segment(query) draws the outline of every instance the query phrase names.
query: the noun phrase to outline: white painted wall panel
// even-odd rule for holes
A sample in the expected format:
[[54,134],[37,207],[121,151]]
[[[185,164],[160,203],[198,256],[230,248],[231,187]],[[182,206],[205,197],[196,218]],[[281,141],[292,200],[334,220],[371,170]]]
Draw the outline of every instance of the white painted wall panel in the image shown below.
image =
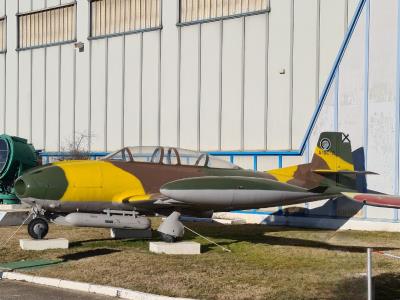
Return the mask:
[[397,1],[393,0],[386,1],[371,1],[370,52],[370,76],[369,95],[368,136],[367,166],[369,170],[377,172],[381,176],[370,176],[368,179],[369,188],[392,194],[394,190],[394,164],[395,134],[399,134],[394,132],[395,120],[395,95],[396,61]]
[[6,57],[4,54],[0,54],[0,133],[4,133],[5,121],[5,90],[6,86],[5,85],[6,81],[5,74],[5,70],[6,64],[5,66]]
[[344,36],[345,12],[345,0],[337,0],[333,1],[329,0],[321,0],[320,33],[320,59],[321,63],[320,68],[320,90],[321,92],[332,68],[334,60],[336,56]]
[[[45,102],[45,68],[46,70],[45,61],[46,49],[33,49],[32,52],[32,71],[34,71],[32,78],[32,125],[32,143],[36,149],[45,149],[45,129],[46,125]],[[32,2],[32,10],[42,9],[46,7],[47,1],[45,0],[36,0]]]
[[256,150],[265,149],[266,145],[266,86],[266,57],[267,19],[266,15],[259,15],[245,18],[245,72],[244,76],[245,80],[244,91],[244,148],[250,150]]
[[320,135],[324,131],[332,131],[334,127],[335,113],[335,108],[334,104],[335,100],[335,93],[334,89],[330,89],[327,96],[324,104],[316,121],[315,126],[311,134],[309,142],[309,157],[311,161],[312,156]]
[[290,145],[289,129],[290,123],[290,92],[289,88],[290,78],[290,15],[291,0],[271,0],[271,9],[275,12],[270,14],[270,22],[268,75],[268,90],[267,141],[268,149],[288,149]]
[[184,148],[196,150],[198,146],[198,118],[199,96],[199,52],[200,42],[199,35],[200,25],[194,25],[196,26],[184,27],[181,30],[181,62],[180,109],[180,146]]
[[75,74],[74,71],[75,67],[74,63],[75,57],[75,48],[71,45],[65,45],[61,47],[61,57],[60,55],[61,63],[61,69],[60,76],[61,74],[60,87],[60,137],[61,149],[65,149],[68,150],[68,145],[73,141],[74,135],[73,129],[74,127],[74,100],[74,78]]
[[222,26],[221,22],[216,22],[202,25],[201,56],[201,91],[200,114],[200,146],[201,150],[218,150],[219,145],[220,127],[219,129],[221,90],[220,86],[221,80],[220,76],[221,68],[221,30]]
[[88,10],[89,4],[85,1],[78,1],[77,6],[77,28],[80,28],[77,32],[77,40],[85,43],[85,51],[81,52],[77,51],[76,56],[76,87],[75,94],[76,100],[75,121],[75,131],[78,133],[90,134],[89,123],[89,104],[90,82],[90,41],[86,41],[89,35],[88,28]]
[[287,167],[296,165],[303,164],[304,162],[304,157],[302,156],[287,156],[282,158],[282,165],[283,167]]
[[[51,7],[60,5],[62,0],[47,0],[47,7]],[[21,1],[25,1],[27,0],[23,0]]]
[[221,148],[227,150],[237,150],[241,149],[242,112],[242,108],[243,60],[243,19],[225,20],[223,26],[223,38],[222,71],[222,109],[221,140]]
[[[265,120],[259,105],[262,97],[261,88],[265,88],[261,82],[263,81],[262,64],[258,62],[266,59],[262,48],[256,45],[264,43],[267,36],[265,27],[260,24],[266,19],[266,15],[247,17],[246,51],[246,58],[244,90],[245,96],[244,108],[242,112],[241,93],[242,76],[241,63],[241,45],[243,40],[241,24],[244,19],[225,21],[224,43],[225,47],[223,58],[228,69],[223,79],[224,89],[222,93],[226,106],[222,105],[223,115],[222,120],[223,142],[222,149],[240,149],[243,143],[244,149],[250,150],[264,148],[263,139],[265,135],[260,128]],[[176,26],[178,0],[163,3],[163,27],[162,74],[162,94],[161,121],[158,120],[158,112],[154,113],[154,102],[143,101],[143,108],[151,111],[149,118],[143,110],[142,118],[143,138],[149,138],[157,142],[159,138],[157,122],[161,122],[161,140],[165,140],[167,144],[175,144],[177,140],[178,83],[176,76],[178,72],[178,30]],[[219,97],[218,64],[218,51],[213,51],[218,47],[220,26],[216,23],[202,25],[204,29],[202,35],[203,44],[201,46],[203,51],[208,53],[202,55],[201,91],[200,112],[200,122],[196,119],[199,114],[196,107],[191,106],[187,116],[195,116],[195,118],[187,117],[188,122],[200,124],[200,130],[191,126],[181,126],[181,130],[188,130],[189,134],[180,133],[184,143],[191,148],[199,147],[210,150],[218,149],[219,119],[219,114],[218,110],[219,102],[214,100]],[[78,40],[86,43],[86,48],[83,53],[77,52],[76,62],[77,70],[75,97],[77,110],[73,127],[79,132],[87,133],[91,124],[101,124],[99,120],[90,121],[90,118],[97,118],[97,108],[92,102],[92,110],[90,116],[88,111],[90,93],[97,93],[100,98],[105,96],[98,89],[93,87],[89,90],[92,83],[89,83],[89,67],[90,43],[87,39],[88,33],[87,19],[88,13],[88,4],[83,2],[79,2],[77,11],[78,17]],[[275,30],[271,28],[276,34],[278,42],[270,48],[275,48],[276,59],[273,61],[279,61],[279,55],[289,49],[283,44],[288,43],[289,33],[287,29],[290,24],[290,0],[277,2],[271,4],[274,8],[269,17],[277,19]],[[32,2],[32,9],[42,9],[46,3],[50,7],[69,2],[68,0],[38,0]],[[299,12],[295,12],[295,32],[300,30],[302,22],[306,24],[311,23],[310,15],[303,16]],[[113,138],[120,135],[122,140],[129,135],[123,128],[128,121],[125,117],[115,129],[119,131],[124,130],[119,134],[113,134]],[[307,0],[305,4],[296,6],[315,15],[315,10],[311,9],[316,0]],[[143,83],[143,93],[149,92],[149,99],[158,99],[158,91],[154,89],[147,89]],[[286,139],[281,126],[270,120],[275,125],[268,128],[279,128],[279,138],[271,138],[274,144],[280,138]],[[155,84],[153,73],[154,69],[144,67],[144,73],[148,74],[150,84]],[[30,1],[21,4],[20,11],[30,11]],[[299,114],[294,113],[294,130],[300,127],[302,122],[295,119]],[[155,67],[154,60],[151,54],[147,55],[148,51],[144,51],[144,56],[151,57],[149,65]],[[159,39],[155,38],[148,42],[148,48],[154,48],[153,42],[159,43]],[[288,88],[282,89],[271,83],[279,92],[288,93]],[[281,101],[275,105],[281,110],[287,103]],[[25,104],[17,114],[25,115]],[[270,58],[274,55],[274,50],[269,48]],[[10,109],[17,105],[18,101],[11,103]],[[124,92],[129,92],[131,85],[127,85]],[[68,97],[71,95],[65,95],[61,88],[61,97]],[[190,30],[196,26],[184,27],[184,30]],[[190,69],[190,65],[182,65],[183,69]],[[274,43],[274,37],[270,37],[270,45]],[[199,48],[193,47],[194,52],[199,53]],[[17,69],[26,69],[24,63]],[[157,35],[155,33],[146,33],[145,36]],[[90,100],[95,101],[98,97],[91,96]],[[268,108],[274,110],[274,102]],[[355,0],[350,0],[349,11],[351,6]],[[117,96],[123,92],[116,89]],[[194,89],[188,92],[199,94]],[[97,63],[98,59],[92,59],[92,63]],[[24,130],[27,126],[19,126],[21,130]],[[25,84],[19,83],[21,87],[26,88]],[[146,128],[150,128],[150,132],[145,133]],[[21,102],[26,101],[22,94]],[[286,7],[283,14],[277,12],[281,11]],[[310,46],[308,42],[300,44]],[[41,136],[38,136],[35,140],[40,140]],[[201,136],[197,138],[198,130]],[[279,114],[271,113],[274,117]],[[287,55],[280,55],[285,57],[287,61]],[[36,132],[42,130],[32,129]],[[242,129],[244,139],[242,142]],[[108,94],[113,96],[113,91]],[[98,145],[92,144],[97,149]],[[285,148],[281,144],[280,149]],[[97,75],[91,74],[93,78]],[[199,139],[201,144],[197,145]],[[131,59],[141,59],[137,57]],[[10,89],[12,94],[14,89]],[[236,127],[232,129],[232,124]],[[297,138],[296,133],[293,138]],[[287,117],[283,116],[282,120]]]
[[91,147],[93,151],[104,151],[106,147],[105,134],[107,126],[106,121],[106,93],[107,89],[106,82],[106,71],[107,40],[105,39],[92,41],[92,48],[91,55],[92,59],[91,68],[92,79],[91,90],[91,134],[92,132]]
[[353,150],[363,146],[364,115],[363,117],[364,101],[365,67],[365,20],[366,14],[362,13],[359,22],[344,56],[339,70],[338,93],[338,130],[350,134]]
[[159,144],[159,78],[160,50],[160,31],[154,31],[152,32],[143,33],[143,58],[142,105],[142,141],[143,145],[155,145]]
[[132,146],[140,144],[139,138],[140,132],[140,118],[141,84],[141,35],[132,35],[126,36],[125,47],[125,98],[124,105],[125,109],[124,116],[124,144]]
[[171,0],[167,1],[162,1],[163,24],[163,28],[161,32],[162,36],[161,71],[161,128],[160,137],[162,145],[177,145],[178,139],[177,125],[178,115],[178,91],[179,63],[178,53],[179,53],[179,29],[176,25],[178,18],[178,0]]
[[45,57],[46,49],[36,49],[32,51],[32,68],[34,71],[34,76],[32,76],[32,115],[33,119],[32,126],[32,142],[34,146],[38,149],[45,149],[45,137],[44,135],[46,122],[45,105],[45,83],[46,85],[45,76]]
[[394,216],[394,209],[390,208],[386,208],[369,206],[367,208],[367,218],[374,219],[380,219],[393,220]]
[[18,119],[19,123],[18,126],[19,130],[18,135],[29,140],[30,140],[31,126],[31,51],[21,51],[19,54],[19,86],[18,84],[19,92],[19,115]]
[[59,75],[60,52],[59,45],[55,47],[51,47],[47,49],[46,64],[46,150],[51,151],[59,151],[59,127],[60,126],[59,119]]
[[294,9],[294,22],[295,26],[294,35],[293,64],[293,95],[292,144],[294,149],[299,149],[307,127],[315,108],[315,104],[319,100],[316,98],[317,80],[317,31],[316,27],[318,14],[318,10],[317,0],[305,0],[307,1],[295,2]]
[[31,4],[32,4],[31,2],[33,1],[21,0],[23,1],[18,0],[19,4],[19,12],[22,13],[30,11],[32,9]]
[[108,44],[108,85],[107,108],[107,150],[113,151],[122,147],[122,124],[123,120],[122,116],[123,102],[123,65],[124,43],[124,37],[110,38]]
[[32,10],[42,9],[46,7],[46,0],[36,0],[32,1]]
[[5,9],[6,1],[7,0],[0,0],[0,16],[4,16],[6,13]]
[[241,166],[241,167],[245,169],[252,170],[254,169],[254,164],[253,157],[249,156],[237,156],[239,157],[235,157],[234,163]]
[[[8,26],[7,31],[7,48],[12,50],[7,53],[6,58],[7,69],[6,84],[6,134],[16,135],[17,133],[18,114],[17,110],[18,100],[18,53],[13,50],[17,48],[17,31],[15,26]],[[7,1],[6,12],[8,16],[14,16],[18,11],[18,1]],[[10,20],[8,23],[10,24]]]
[[348,2],[348,24],[349,26],[352,20],[357,7],[359,3],[359,0],[347,0]]
[[[333,65],[333,63],[344,36],[345,20],[347,19],[344,15],[346,10],[344,0],[337,1],[321,0],[320,13],[320,47],[319,86],[319,92],[321,93],[325,85]],[[329,131],[334,130],[335,120],[335,96],[334,89],[331,88],[327,97],[326,102],[319,116],[316,124],[311,136],[309,144],[309,157],[311,158],[320,133],[323,131]]]
[[261,171],[265,171],[269,170],[276,169],[279,167],[278,161],[278,157],[274,156],[260,156],[258,159],[258,170]]

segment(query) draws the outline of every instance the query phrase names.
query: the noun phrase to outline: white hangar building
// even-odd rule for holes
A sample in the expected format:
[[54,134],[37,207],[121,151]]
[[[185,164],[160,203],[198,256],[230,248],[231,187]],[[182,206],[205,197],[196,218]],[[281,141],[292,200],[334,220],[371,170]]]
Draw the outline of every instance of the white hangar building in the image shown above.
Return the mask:
[[[391,0],[83,0],[0,0],[0,132],[27,138],[37,148],[49,152],[60,152],[79,133],[89,135],[89,151],[99,152],[111,151],[126,145],[168,145],[211,152],[225,157],[246,168],[268,169],[304,162],[310,159],[318,134],[323,130],[340,130],[350,134],[354,149],[363,147],[367,168],[382,175],[367,179],[370,188],[389,193],[399,193],[400,50],[399,1]],[[399,222],[397,210],[371,207],[356,210],[331,200],[320,209],[312,209],[324,203],[305,204],[304,216],[323,216],[333,219],[355,215],[353,224],[381,224],[381,228],[395,228]],[[269,217],[270,209],[251,212],[254,216]]]

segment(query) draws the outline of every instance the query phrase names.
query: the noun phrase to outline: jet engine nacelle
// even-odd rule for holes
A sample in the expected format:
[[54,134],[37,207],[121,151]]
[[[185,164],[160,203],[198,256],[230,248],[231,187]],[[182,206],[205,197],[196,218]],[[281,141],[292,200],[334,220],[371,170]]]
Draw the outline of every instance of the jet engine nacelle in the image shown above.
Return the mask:
[[70,213],[61,221],[66,225],[81,227],[93,227],[108,228],[129,229],[133,229],[144,230],[150,228],[151,224],[150,220],[147,217],[131,215],[120,215],[116,214],[112,215],[108,214],[102,214],[80,213]]

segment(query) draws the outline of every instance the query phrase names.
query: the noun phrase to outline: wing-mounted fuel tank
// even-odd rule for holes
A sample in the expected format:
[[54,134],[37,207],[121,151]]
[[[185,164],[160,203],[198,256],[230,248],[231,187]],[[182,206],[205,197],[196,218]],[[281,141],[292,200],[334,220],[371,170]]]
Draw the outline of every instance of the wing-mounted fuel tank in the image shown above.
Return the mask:
[[168,183],[161,187],[160,192],[171,199],[198,206],[229,209],[244,208],[252,208],[273,206],[284,201],[288,204],[294,204],[307,197],[313,196],[313,194],[302,188],[265,178],[234,176],[205,176],[203,177],[195,177],[177,180]]
[[150,228],[151,224],[150,220],[146,217],[142,216],[138,216],[136,212],[131,212],[110,210],[106,210],[104,214],[80,213],[78,212],[69,214],[64,217],[59,217],[54,220],[54,222],[63,225],[67,225],[81,227],[90,227],[107,228],[130,229],[138,229],[142,230]]

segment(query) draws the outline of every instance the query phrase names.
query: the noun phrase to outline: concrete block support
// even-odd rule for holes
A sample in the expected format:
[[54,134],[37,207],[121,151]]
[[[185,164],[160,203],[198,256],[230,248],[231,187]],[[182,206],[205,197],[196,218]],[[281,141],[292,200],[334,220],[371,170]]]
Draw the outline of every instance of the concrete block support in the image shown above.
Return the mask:
[[187,255],[191,255],[200,254],[201,252],[201,246],[199,243],[193,242],[180,242],[176,243],[156,242],[150,242],[149,249],[152,252],[160,254],[164,254]]
[[37,240],[25,239],[21,239],[20,242],[20,246],[22,250],[31,250],[38,251],[52,249],[68,249],[69,247],[69,241],[66,239],[61,238],[59,239]]

